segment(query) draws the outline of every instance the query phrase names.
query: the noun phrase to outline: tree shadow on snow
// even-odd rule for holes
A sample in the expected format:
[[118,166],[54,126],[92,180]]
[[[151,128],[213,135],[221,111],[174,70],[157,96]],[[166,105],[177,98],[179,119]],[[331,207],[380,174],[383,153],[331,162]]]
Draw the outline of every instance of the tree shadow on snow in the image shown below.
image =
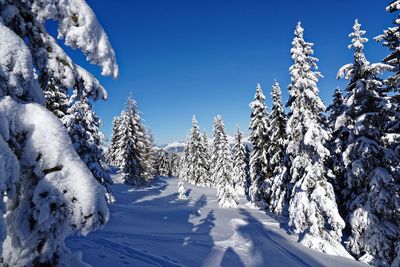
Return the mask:
[[[146,265],[167,266],[197,266],[207,257],[214,245],[211,232],[214,227],[215,216],[212,210],[203,215],[200,210],[207,205],[207,198],[204,194],[195,199],[180,200],[177,193],[157,197],[153,195],[160,195],[167,185],[164,178],[156,182],[155,187],[144,190],[146,192],[135,192],[135,199],[144,198],[140,201],[135,201],[121,208],[116,207],[114,217],[117,212],[120,217],[119,222],[109,223],[104,229],[91,234],[87,238],[98,246],[110,251],[106,255],[111,255],[117,260],[124,256],[124,261],[132,266],[139,266],[138,261]],[[127,211],[120,212],[124,209],[135,215],[130,217]],[[123,266],[115,262],[115,266]]]
[[293,241],[278,234],[278,233],[267,227],[250,213],[244,209],[240,209],[240,214],[245,215],[244,219],[247,224],[241,225],[237,228],[238,233],[248,242],[251,243],[250,248],[251,257],[254,262],[254,266],[261,266],[265,265],[272,266],[322,266],[321,262],[318,261],[297,247]]
[[167,188],[168,184],[165,178],[160,178],[158,177],[152,181],[145,187],[136,187],[124,184],[117,183],[112,186],[114,192],[118,192],[118,196],[116,199],[116,204],[125,203],[127,202],[132,203],[141,199],[147,196],[158,196]]
[[[241,260],[239,256],[232,248],[233,247],[228,247],[230,248],[227,248],[223,256],[221,263],[221,267],[243,267],[245,266]],[[266,265],[267,267],[267,264]]]

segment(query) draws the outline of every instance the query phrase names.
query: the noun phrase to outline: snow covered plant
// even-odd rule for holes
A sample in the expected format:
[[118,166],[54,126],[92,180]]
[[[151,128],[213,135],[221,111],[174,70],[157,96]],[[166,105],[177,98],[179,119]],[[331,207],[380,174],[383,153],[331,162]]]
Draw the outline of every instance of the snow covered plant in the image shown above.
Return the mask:
[[181,199],[185,199],[187,198],[186,193],[186,189],[184,188],[184,184],[182,180],[183,179],[179,179],[178,186],[178,190],[179,196],[177,196]]
[[[107,95],[106,91],[90,73],[74,63],[46,30],[44,25],[47,20],[55,20],[58,24],[59,38],[64,40],[67,46],[80,49],[86,56],[88,61],[102,67],[102,74],[117,77],[118,73],[114,52],[103,29],[98,22],[92,10],[83,0],[73,0],[55,1],[45,0],[9,1],[0,1],[0,190],[5,197],[1,198],[0,205],[6,217],[0,216],[0,236],[2,245],[2,264],[8,266],[84,266],[77,254],[73,255],[64,242],[65,238],[75,233],[86,234],[104,225],[107,221],[109,216],[104,187],[99,184],[74,150],[66,129],[58,118],[45,108],[46,99],[43,92],[51,88],[54,92],[75,89],[92,99],[105,99]],[[57,114],[60,118],[66,109],[60,108]]]
[[250,171],[251,185],[249,189],[249,197],[251,201],[261,208],[266,208],[269,199],[270,181],[271,183],[268,162],[268,144],[269,116],[265,102],[265,97],[260,84],[257,84],[255,98],[250,104],[251,112],[251,121],[249,126],[250,132],[250,141],[252,142],[253,148],[250,158]]
[[219,206],[225,208],[232,208],[236,207],[239,202],[239,198],[235,190],[234,185],[234,180],[232,171],[233,169],[230,149],[224,127],[222,116],[218,115],[214,120],[214,131],[213,150],[212,159],[213,163],[212,174],[212,179],[216,184]]
[[353,63],[347,64],[338,71],[338,78],[345,78],[349,80],[344,100],[345,108],[336,120],[339,131],[346,133],[341,140],[345,144],[342,152],[343,182],[344,187],[340,193],[343,197],[346,216],[350,232],[347,244],[348,250],[359,260],[378,266],[387,266],[394,263],[393,267],[398,266],[399,256],[400,231],[398,206],[399,202],[399,159],[394,150],[396,146],[388,145],[384,140],[392,130],[393,120],[397,114],[391,110],[396,106],[394,100],[387,95],[383,80],[379,78],[379,74],[387,70],[392,70],[393,66],[382,63],[372,63],[368,62],[364,53],[364,43],[368,41],[363,36],[366,32],[361,30],[361,26],[356,19],[353,28],[353,32],[349,35],[352,39],[349,48],[354,49],[354,58]]
[[152,136],[144,126],[138,110],[136,102],[132,96],[129,96],[125,105],[125,109],[121,113],[120,117],[114,119],[114,124],[112,136],[112,142],[107,154],[107,159],[109,163],[120,168],[120,172],[124,183],[136,186],[146,186],[150,180],[154,178],[156,171],[154,167],[156,161],[153,141]]
[[290,67],[291,83],[289,87],[289,100],[290,114],[287,124],[288,144],[286,152],[292,161],[289,171],[291,193],[289,203],[289,225],[295,233],[300,234],[300,242],[305,245],[329,254],[349,256],[340,243],[345,224],[338,211],[333,187],[328,181],[327,175],[331,172],[328,168],[327,163],[330,152],[324,145],[328,139],[328,134],[322,124],[324,120],[321,114],[325,111],[325,107],[320,98],[317,83],[321,74],[317,71],[316,58],[312,57],[313,51],[313,44],[305,41],[303,37],[304,30],[299,22],[295,30],[295,35],[292,45],[291,53],[294,64]]
[[157,161],[157,175],[164,176],[171,176],[170,167],[170,163],[168,153],[163,149],[162,148],[159,152],[159,153]]
[[194,115],[192,121],[192,127],[190,135],[188,142],[187,157],[187,181],[192,184],[202,186],[212,186],[213,184],[209,177],[209,167],[208,144],[207,137],[201,136],[199,125]]
[[235,141],[232,149],[233,163],[233,170],[234,186],[237,193],[244,194],[245,192],[246,183],[249,179],[249,156],[247,152],[248,150],[246,146],[243,142],[243,135],[238,126],[237,131],[235,137]]

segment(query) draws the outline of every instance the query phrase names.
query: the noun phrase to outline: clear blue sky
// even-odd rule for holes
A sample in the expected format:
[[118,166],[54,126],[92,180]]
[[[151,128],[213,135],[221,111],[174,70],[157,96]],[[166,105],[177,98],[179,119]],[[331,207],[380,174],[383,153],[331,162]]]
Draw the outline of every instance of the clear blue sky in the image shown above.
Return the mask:
[[198,0],[87,0],[107,32],[116,52],[120,70],[119,80],[101,77],[97,67],[86,64],[81,54],[75,51],[69,51],[72,57],[96,75],[109,92],[109,100],[95,102],[95,110],[104,122],[103,132],[110,138],[113,116],[119,115],[130,90],[137,101],[146,125],[150,127],[158,144],[184,139],[191,126],[191,118],[195,113],[201,127],[211,136],[213,118],[217,113],[223,116],[228,133],[233,134],[237,124],[247,132],[250,113],[248,105],[254,95],[256,83],[260,82],[268,98],[267,103],[270,107],[269,95],[271,86],[275,78],[280,82],[285,103],[287,98],[287,87],[290,81],[288,70],[291,64],[290,51],[293,32],[297,22],[301,21],[305,31],[305,40],[315,43],[315,56],[320,59],[319,68],[324,77],[319,84],[322,98],[327,105],[331,102],[331,96],[336,86],[344,87],[346,83],[335,80],[337,68],[352,61],[352,52],[346,48],[350,41],[348,35],[356,17],[366,31],[370,41],[366,46],[367,57],[371,62],[380,60],[388,53],[385,48],[371,39],[392,23],[393,16],[384,11],[388,1],[364,0],[306,1]]

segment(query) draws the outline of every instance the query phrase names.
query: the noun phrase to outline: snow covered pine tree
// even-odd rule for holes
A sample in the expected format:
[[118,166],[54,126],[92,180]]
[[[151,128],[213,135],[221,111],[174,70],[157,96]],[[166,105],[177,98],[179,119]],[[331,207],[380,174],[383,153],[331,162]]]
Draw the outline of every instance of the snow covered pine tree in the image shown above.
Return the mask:
[[345,78],[350,81],[346,89],[345,106],[343,120],[337,121],[343,131],[347,132],[342,160],[345,168],[343,178],[345,187],[342,194],[346,202],[347,220],[350,232],[347,248],[359,260],[378,266],[386,266],[399,259],[398,248],[400,237],[398,214],[399,192],[399,178],[397,170],[398,166],[393,151],[384,145],[385,130],[391,121],[390,100],[385,93],[383,81],[377,76],[384,71],[392,70],[392,66],[382,63],[370,64],[364,54],[364,43],[368,41],[363,36],[366,32],[360,29],[361,26],[356,19],[352,33],[348,36],[352,37],[350,48],[354,50],[354,63],[347,64],[338,71],[338,78]]
[[232,164],[231,153],[229,145],[225,131],[223,121],[221,116],[218,114],[214,120],[214,131],[213,150],[212,159],[214,162],[212,172],[212,179],[216,185],[219,204],[220,207],[227,208],[232,208],[236,207],[239,202],[239,199],[234,187],[234,179],[232,173]]
[[107,163],[111,165],[117,166],[121,163],[119,162],[118,162],[116,157],[118,140],[119,140],[121,136],[120,132],[118,132],[118,130],[120,126],[120,118],[116,116],[116,117],[113,118],[113,124],[112,135],[111,144],[108,148],[108,150],[106,154],[106,159]]
[[247,150],[245,145],[243,142],[243,134],[238,127],[235,137],[235,141],[234,145],[232,149],[233,159],[233,173],[234,187],[237,193],[244,194],[246,181],[248,180],[249,172],[249,160]]
[[341,244],[342,230],[345,224],[338,211],[333,187],[327,180],[327,175],[331,172],[327,167],[327,159],[330,154],[325,144],[329,136],[322,124],[324,120],[321,113],[325,111],[325,107],[318,95],[317,81],[321,74],[317,71],[316,58],[312,57],[313,52],[312,43],[304,41],[303,36],[304,30],[298,22],[292,44],[291,54],[294,64],[290,67],[291,83],[289,87],[290,97],[289,101],[291,113],[287,123],[288,142],[287,151],[292,161],[290,172],[292,188],[289,206],[289,225],[295,233],[300,234],[300,243],[323,252],[330,254],[350,257]]
[[170,167],[169,173],[170,172],[172,177],[179,177],[180,164],[181,160],[181,159],[178,153],[176,152],[172,152],[169,159],[170,163],[169,165]]
[[189,141],[189,152],[187,160],[188,160],[188,182],[195,185],[204,186],[211,186],[207,183],[208,179],[208,172],[207,149],[204,145],[203,138],[200,132],[199,126],[195,116],[193,116],[192,123],[192,127],[190,136]]
[[251,132],[250,137],[253,147],[250,158],[250,172],[251,184],[249,191],[250,201],[262,208],[266,208],[269,198],[271,177],[268,166],[268,145],[269,117],[265,103],[265,97],[259,83],[256,88],[256,92],[254,101],[250,103],[251,113],[251,120],[249,128]]
[[137,186],[145,186],[153,176],[153,162],[145,162],[148,161],[152,161],[152,151],[150,137],[146,132],[139,115],[136,103],[132,96],[129,96],[125,105],[125,109],[121,114],[119,127],[117,131],[120,136],[115,147],[115,160],[119,165],[121,175],[124,182],[126,184]]
[[284,197],[281,193],[285,191],[287,185],[286,182],[284,160],[287,141],[286,128],[286,116],[284,112],[281,97],[281,89],[278,82],[276,80],[273,85],[271,94],[273,102],[273,104],[270,116],[270,130],[269,134],[270,138],[269,143],[268,152],[270,160],[269,163],[270,168],[273,179],[271,187],[271,194],[268,207],[272,212],[281,213]]
[[160,149],[158,158],[157,169],[157,174],[161,176],[171,176],[170,169],[170,163],[168,154],[164,149]]
[[104,154],[103,147],[105,138],[99,129],[101,122],[93,110],[86,96],[80,96],[67,111],[67,115],[62,118],[62,121],[67,129],[72,141],[72,143],[76,151],[98,182],[106,188],[106,198],[108,203],[114,202],[115,200],[112,194],[111,186],[113,182],[109,173],[108,167],[104,161]]
[[[93,76],[70,59],[52,36],[48,34],[44,25],[47,20],[57,21],[59,36],[67,46],[79,49],[87,56],[89,62],[102,66],[102,74],[117,77],[118,73],[114,52],[103,29],[98,22],[92,10],[83,0],[67,1],[1,1],[0,6],[0,165],[0,188],[7,197],[5,224],[1,215],[1,237],[6,239],[3,245],[2,264],[6,266],[84,266],[78,254],[73,255],[63,241],[70,235],[76,233],[86,234],[102,226],[108,219],[109,214],[106,201],[104,188],[98,183],[74,150],[66,130],[58,118],[45,108],[45,98],[44,93],[52,85],[54,90],[68,88],[83,89],[91,99],[106,99],[107,93]],[[37,71],[37,80],[33,72],[34,67]],[[4,209],[3,197],[0,206]]]

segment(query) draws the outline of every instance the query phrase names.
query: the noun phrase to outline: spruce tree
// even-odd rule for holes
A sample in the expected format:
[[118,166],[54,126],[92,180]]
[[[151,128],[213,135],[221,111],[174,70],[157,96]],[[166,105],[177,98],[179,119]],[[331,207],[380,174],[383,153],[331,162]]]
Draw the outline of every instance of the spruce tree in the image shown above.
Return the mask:
[[169,157],[167,153],[164,149],[161,149],[159,152],[158,159],[157,170],[157,174],[161,176],[171,176],[170,170],[170,166]]
[[[107,36],[92,10],[85,1],[1,1],[0,28],[0,125],[0,192],[3,196],[0,201],[1,210],[5,216],[0,216],[1,266],[82,266],[81,258],[72,253],[66,246],[65,239],[74,234],[87,234],[101,227],[107,222],[109,215],[104,188],[99,184],[74,150],[67,132],[59,119],[65,114],[65,102],[49,102],[48,108],[56,111],[57,117],[45,107],[46,103],[45,93],[54,90],[54,99],[60,99],[58,93],[64,93],[64,88],[72,89],[78,87],[84,90],[90,100],[106,99],[107,93],[94,76],[72,60],[64,50],[65,46],[80,50],[86,57],[89,62],[101,66],[103,75],[118,77],[118,68],[114,53]],[[49,21],[54,22],[59,39],[54,38],[46,29]]]
[[60,119],[67,115],[67,111],[69,107],[69,99],[68,97],[66,88],[63,87],[59,82],[55,82],[55,78],[51,77],[45,90],[44,93],[46,101],[46,108],[51,111]]
[[176,177],[177,178],[179,177],[179,173],[180,167],[181,158],[178,153],[174,152],[172,152],[170,156],[170,165],[169,163],[170,168],[169,172],[170,172],[172,177]]
[[130,95],[127,101],[125,111],[121,112],[121,117],[120,125],[117,132],[121,133],[121,137],[117,143],[117,152],[116,157],[120,162],[120,171],[124,183],[136,186],[143,186],[147,184],[147,180],[145,176],[146,171],[143,165],[144,161],[145,151],[146,146],[143,142],[143,140],[147,140],[145,137],[144,128],[141,124],[140,116],[139,116],[135,100]]
[[144,128],[142,124],[139,125],[139,129],[142,133],[139,138],[139,144],[141,144],[142,161],[143,171],[144,169],[143,176],[147,183],[151,182],[154,178],[156,174],[156,152],[153,134],[151,132],[149,129]]
[[204,185],[208,187],[211,187],[213,184],[210,173],[211,166],[211,158],[210,151],[209,140],[207,135],[205,131],[204,130],[202,141],[202,149],[205,161],[205,174]]
[[249,191],[250,200],[258,206],[265,209],[269,200],[271,177],[268,164],[268,146],[269,138],[268,134],[269,128],[269,117],[267,112],[267,108],[265,104],[265,97],[259,83],[256,88],[255,98],[253,102],[250,103],[251,111],[251,120],[249,128],[251,132],[250,137],[253,147],[250,158],[250,170],[251,184]]
[[[388,149],[393,151],[389,164],[392,171],[392,175],[395,180],[394,183],[397,187],[400,183],[400,17],[399,13],[400,9],[400,0],[396,0],[390,2],[385,10],[396,15],[392,26],[387,28],[384,33],[376,37],[375,39],[380,42],[390,50],[390,54],[384,58],[383,62],[393,67],[390,71],[389,76],[385,81],[385,91],[389,92],[388,98],[389,98],[391,104],[391,108],[388,115],[388,122],[385,127],[386,131],[385,135],[382,137],[383,145]],[[400,242],[396,240],[396,257],[392,262],[392,266],[400,266]],[[400,219],[399,208],[396,213],[397,219],[395,220],[399,223]]]
[[378,76],[381,72],[392,69],[392,67],[383,63],[370,64],[365,57],[363,44],[368,40],[362,36],[366,33],[360,29],[360,25],[356,19],[352,33],[348,36],[352,37],[350,48],[354,50],[354,58],[353,63],[347,64],[339,70],[338,77],[348,79],[349,83],[347,87],[345,100],[346,108],[344,116],[346,120],[342,122],[342,131],[346,133],[345,148],[343,153],[344,181],[343,199],[347,200],[345,204],[350,235],[347,241],[347,248],[359,260],[378,266],[386,266],[398,261],[399,229],[398,205],[399,197],[398,174],[393,166],[399,165],[394,159],[393,151],[385,146],[384,141],[385,132],[390,113],[390,101],[386,94],[383,82]]
[[269,134],[270,138],[268,152],[270,160],[269,164],[273,179],[271,187],[271,197],[269,203],[269,208],[270,210],[279,214],[282,209],[282,203],[281,192],[284,191],[287,184],[282,179],[285,172],[284,161],[287,140],[286,131],[286,115],[285,115],[281,99],[281,89],[278,82],[276,80],[273,85],[271,94],[273,102],[270,117],[270,130]]
[[343,126],[343,122],[346,118],[345,110],[346,108],[341,90],[338,88],[336,88],[333,95],[333,103],[326,109],[329,111],[328,124],[330,132],[331,137],[328,143],[328,147],[331,153],[330,164],[332,170],[335,178],[330,181],[334,187],[336,195],[337,202],[341,215],[344,216],[346,215],[345,210],[345,206],[342,191],[345,187],[343,176],[344,176],[344,166],[342,158],[343,152],[345,148],[345,142],[347,131]]
[[233,171],[234,187],[236,191],[241,194],[244,194],[245,190],[246,183],[249,179],[249,164],[247,152],[245,144],[243,142],[243,134],[238,127],[235,137],[235,141],[234,145],[232,149],[233,159]]
[[328,139],[328,134],[323,125],[324,120],[321,114],[325,111],[325,107],[318,95],[319,93],[317,83],[321,75],[317,70],[317,59],[313,57],[313,44],[305,41],[303,37],[303,29],[298,22],[292,44],[291,54],[294,63],[290,68],[291,82],[289,89],[290,116],[287,123],[288,142],[287,151],[292,162],[289,171],[291,179],[290,184],[291,192],[289,206],[289,225],[294,232],[300,235],[300,242],[305,245],[327,253],[339,255],[346,255],[340,244],[344,222],[339,214],[332,185],[326,179],[329,172],[327,161],[330,154],[325,144]]
[[387,29],[380,35],[374,38],[379,42],[382,42],[383,45],[389,49],[391,53],[384,58],[383,62],[393,67],[392,71],[393,75],[388,78],[386,82],[390,91],[399,93],[400,89],[400,13],[399,15],[400,7],[400,1],[398,0],[390,1],[390,2],[386,9],[387,12],[393,13],[397,16],[393,21],[393,25]]
[[239,202],[239,199],[234,187],[234,180],[232,172],[233,167],[232,165],[231,152],[230,148],[225,131],[223,121],[221,116],[218,114],[214,120],[214,125],[213,154],[213,158],[215,162],[213,166],[212,173],[212,179],[215,183],[217,190],[217,194],[218,198],[219,206],[225,208],[231,208],[236,207]]
[[250,173],[250,158],[251,152],[248,146],[246,144],[245,147],[245,158],[246,163],[248,166],[248,171],[247,169],[248,174],[246,177],[246,179],[244,185],[244,193],[248,201],[251,201],[250,196],[250,188],[252,183]]
[[190,154],[189,148],[190,150],[189,143],[189,137],[187,137],[185,144],[183,155],[180,162],[179,175],[179,179],[181,179],[183,181],[188,181],[188,174],[189,156],[189,152]]
[[208,186],[207,182],[208,178],[208,172],[207,152],[204,146],[203,138],[200,132],[199,126],[195,116],[193,116],[192,123],[192,127],[189,142],[188,167],[188,181],[193,184],[203,186]]
[[103,148],[105,137],[100,131],[101,122],[93,110],[92,106],[88,101],[87,97],[83,96],[80,96],[67,111],[68,115],[64,116],[62,120],[71,138],[74,149],[99,183],[104,186],[107,192],[106,197],[108,202],[110,203],[114,202],[111,186],[113,183],[107,166],[104,161],[104,153]]
[[120,118],[117,116],[113,118],[113,123],[112,136],[111,143],[106,154],[106,159],[107,163],[111,165],[118,166],[120,163],[116,157],[116,156],[118,152],[117,151],[118,145],[117,147],[118,141],[121,137],[121,133],[118,131],[120,124]]

